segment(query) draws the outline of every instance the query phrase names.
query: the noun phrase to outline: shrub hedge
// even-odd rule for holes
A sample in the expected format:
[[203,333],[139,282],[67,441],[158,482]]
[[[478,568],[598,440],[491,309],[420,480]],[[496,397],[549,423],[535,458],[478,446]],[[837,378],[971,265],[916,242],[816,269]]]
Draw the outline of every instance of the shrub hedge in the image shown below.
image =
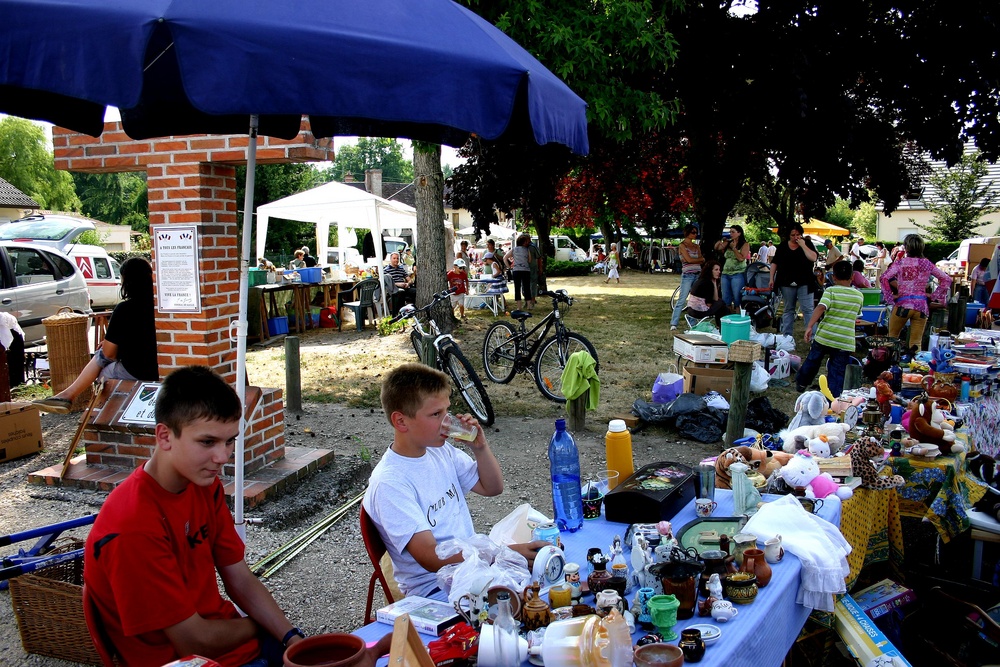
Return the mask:
[[546,275],[551,277],[570,276],[585,276],[591,274],[594,264],[591,262],[580,262],[558,261],[551,258],[546,258]]

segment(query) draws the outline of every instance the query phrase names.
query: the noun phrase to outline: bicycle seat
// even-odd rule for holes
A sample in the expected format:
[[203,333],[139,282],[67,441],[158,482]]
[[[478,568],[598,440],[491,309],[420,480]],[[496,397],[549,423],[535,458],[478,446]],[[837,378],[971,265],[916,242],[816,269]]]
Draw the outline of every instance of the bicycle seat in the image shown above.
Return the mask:
[[510,314],[513,319],[523,322],[532,316],[531,312],[520,310],[513,310]]

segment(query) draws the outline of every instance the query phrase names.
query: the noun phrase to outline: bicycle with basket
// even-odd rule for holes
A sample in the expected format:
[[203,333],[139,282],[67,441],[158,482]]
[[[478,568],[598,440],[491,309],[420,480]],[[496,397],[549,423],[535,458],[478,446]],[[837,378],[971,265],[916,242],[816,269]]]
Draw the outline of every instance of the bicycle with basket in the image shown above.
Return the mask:
[[485,426],[493,425],[495,418],[494,410],[484,386],[475,370],[462,352],[458,342],[449,334],[442,334],[431,313],[432,308],[441,301],[449,300],[454,290],[450,289],[438,293],[433,296],[431,302],[421,308],[410,305],[403,306],[398,315],[390,321],[397,322],[404,319],[409,319],[413,327],[410,338],[415,351],[423,364],[435,366],[451,377],[455,389],[462,397],[475,417]]
[[[595,359],[595,372],[600,372],[596,348],[583,336],[569,330],[563,319],[565,310],[574,302],[565,289],[553,291],[542,291],[538,295],[552,298],[554,309],[531,329],[527,329],[526,320],[532,317],[531,311],[513,310],[510,315],[517,323],[516,327],[505,320],[497,321],[488,329],[483,346],[483,363],[487,377],[494,382],[504,384],[509,383],[517,373],[531,372],[543,397],[563,404],[566,400],[562,393],[562,373],[570,356],[576,352],[586,350]],[[554,335],[548,336],[554,328]]]

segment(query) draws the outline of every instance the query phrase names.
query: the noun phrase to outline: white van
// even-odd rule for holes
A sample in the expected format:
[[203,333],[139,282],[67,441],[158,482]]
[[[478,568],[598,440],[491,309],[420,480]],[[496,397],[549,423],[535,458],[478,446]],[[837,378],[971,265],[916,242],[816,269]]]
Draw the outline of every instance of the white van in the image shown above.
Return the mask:
[[[1000,241],[1000,236],[992,237],[978,237],[962,240],[958,248],[946,258],[937,262],[936,266],[947,273],[954,274],[961,272],[967,277],[983,257],[991,258],[995,248]],[[984,246],[975,249],[974,256],[970,262],[970,251],[973,246]]]
[[[588,260],[587,253],[581,249],[567,236],[549,236],[550,240],[555,248],[555,253],[554,260],[559,261],[584,262]],[[538,236],[532,236],[532,242],[538,247]]]
[[104,249],[98,246],[81,244],[75,244],[69,248],[69,254],[83,275],[90,295],[91,306],[95,311],[110,310],[121,301],[120,293],[121,279],[120,266],[116,260],[110,257]]

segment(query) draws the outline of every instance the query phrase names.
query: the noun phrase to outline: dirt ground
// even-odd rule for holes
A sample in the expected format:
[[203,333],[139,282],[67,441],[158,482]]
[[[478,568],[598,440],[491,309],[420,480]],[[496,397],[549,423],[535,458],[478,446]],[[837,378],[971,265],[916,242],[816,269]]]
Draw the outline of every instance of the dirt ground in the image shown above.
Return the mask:
[[[301,414],[286,413],[286,444],[334,449],[337,461],[283,496],[246,513],[263,521],[247,528],[247,561],[252,564],[358,495],[364,488],[371,467],[391,442],[391,429],[377,404],[377,386],[382,370],[413,356],[405,334],[380,338],[369,329],[361,334],[345,327],[343,334],[331,330],[308,333],[301,338],[304,408]],[[292,621],[309,633],[352,630],[362,624],[366,590],[371,570],[359,534],[355,505],[343,520],[265,582]],[[470,498],[475,526],[483,532],[521,503],[527,502],[546,513],[551,507],[546,450],[555,419],[563,414],[562,407],[544,401],[528,377],[520,376],[509,385],[487,385],[499,415],[487,437],[503,468],[507,488],[498,499]],[[678,281],[674,276],[627,276],[619,290],[634,289],[642,293],[643,313],[661,333],[661,352],[630,346],[627,339],[613,344],[590,328],[607,326],[584,316],[584,310],[573,311],[572,328],[588,335],[598,346],[612,382],[635,374],[647,392],[640,397],[637,390],[605,393],[598,413],[588,417],[586,429],[576,434],[584,477],[604,468],[604,435],[608,417],[628,411],[634,398],[645,398],[672,345],[668,332],[669,310],[662,304]],[[27,473],[61,461],[75,428],[77,416],[42,415],[44,453],[28,458],[0,464],[0,536],[99,511],[106,493],[26,484]],[[722,443],[706,444],[685,440],[665,429],[654,427],[639,430],[632,439],[636,467],[660,460],[692,464],[719,451]],[[7,591],[0,593],[0,665],[67,665],[64,661],[23,654]],[[249,378],[255,383],[283,387],[283,348],[278,344],[249,353]],[[582,306],[590,300],[627,297],[624,291],[612,294],[599,276],[553,281],[577,291]],[[457,335],[476,365],[483,334],[492,318],[475,312]],[[352,396],[331,396],[315,390],[339,375],[351,375],[358,391]],[[767,394],[787,412],[794,397],[787,388],[776,388]]]

